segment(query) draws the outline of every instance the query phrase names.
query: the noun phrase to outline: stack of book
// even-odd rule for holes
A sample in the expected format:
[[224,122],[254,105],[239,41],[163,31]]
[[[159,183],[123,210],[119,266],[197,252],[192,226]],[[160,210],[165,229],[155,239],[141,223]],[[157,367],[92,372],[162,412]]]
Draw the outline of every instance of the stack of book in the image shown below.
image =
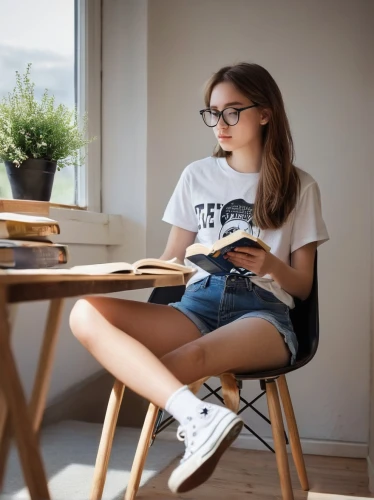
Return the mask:
[[50,236],[61,233],[58,221],[45,217],[8,212],[0,212],[0,268],[5,269],[25,269],[48,268],[68,263],[68,248],[66,245],[53,243],[49,238]]

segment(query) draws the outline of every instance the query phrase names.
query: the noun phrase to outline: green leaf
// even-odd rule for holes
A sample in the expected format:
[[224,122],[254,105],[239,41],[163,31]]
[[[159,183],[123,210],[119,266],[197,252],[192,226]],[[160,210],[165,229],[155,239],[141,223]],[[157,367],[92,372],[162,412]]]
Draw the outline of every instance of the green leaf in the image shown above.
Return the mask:
[[87,125],[88,117],[86,112],[81,119],[81,126],[79,126],[79,117],[77,108],[70,109],[62,104],[56,105],[54,96],[49,94],[46,88],[40,101],[35,98],[34,91],[35,85],[30,78],[31,62],[27,66],[26,72],[22,77],[16,70],[16,84],[12,92],[2,99],[0,106],[0,160],[11,161],[17,166],[28,158],[42,158],[57,161],[58,170],[68,166],[79,166],[83,164],[86,154],[82,154],[82,150],[86,151],[86,146],[97,138],[87,138]]

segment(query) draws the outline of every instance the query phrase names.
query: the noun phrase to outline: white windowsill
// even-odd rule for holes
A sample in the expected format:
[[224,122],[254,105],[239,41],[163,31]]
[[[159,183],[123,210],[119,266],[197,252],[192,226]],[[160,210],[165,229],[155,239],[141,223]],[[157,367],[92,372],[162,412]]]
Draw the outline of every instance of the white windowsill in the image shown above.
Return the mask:
[[121,215],[106,214],[80,210],[51,207],[49,217],[58,221],[60,225],[60,234],[53,237],[53,241],[57,243],[94,245],[104,245],[108,246],[115,245],[120,245],[124,243],[124,221]]

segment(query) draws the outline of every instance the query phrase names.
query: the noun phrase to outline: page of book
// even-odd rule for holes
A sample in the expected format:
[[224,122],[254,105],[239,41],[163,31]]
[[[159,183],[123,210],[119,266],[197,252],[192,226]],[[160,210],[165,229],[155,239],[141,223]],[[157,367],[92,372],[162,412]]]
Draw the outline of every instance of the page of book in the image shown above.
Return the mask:
[[179,263],[178,259],[174,258],[170,260],[163,260],[155,258],[146,258],[136,261],[133,265],[134,269],[141,270],[149,269],[150,268],[154,269],[169,270],[180,271],[178,272],[188,273],[193,271],[193,268],[186,266],[183,264]]
[[212,246],[212,252],[217,251],[240,240],[241,239],[245,239],[250,240],[257,243],[259,247],[267,251],[270,251],[270,247],[266,244],[259,238],[249,234],[246,231],[238,230],[216,241]]
[[14,213],[6,212],[0,212],[0,221],[10,221],[27,223],[48,224],[58,224],[57,221],[46,217],[30,215]]
[[136,274],[133,265],[125,262],[115,262],[113,263],[103,263],[88,265],[84,265],[74,266],[66,271],[72,274],[90,274],[94,275],[99,274],[124,273]]

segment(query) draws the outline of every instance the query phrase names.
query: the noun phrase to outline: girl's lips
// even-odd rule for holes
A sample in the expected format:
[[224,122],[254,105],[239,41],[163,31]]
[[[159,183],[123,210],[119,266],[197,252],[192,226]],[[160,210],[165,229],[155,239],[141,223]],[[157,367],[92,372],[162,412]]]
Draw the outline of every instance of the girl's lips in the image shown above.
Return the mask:
[[221,140],[231,139],[233,137],[229,136],[218,136],[218,139]]

